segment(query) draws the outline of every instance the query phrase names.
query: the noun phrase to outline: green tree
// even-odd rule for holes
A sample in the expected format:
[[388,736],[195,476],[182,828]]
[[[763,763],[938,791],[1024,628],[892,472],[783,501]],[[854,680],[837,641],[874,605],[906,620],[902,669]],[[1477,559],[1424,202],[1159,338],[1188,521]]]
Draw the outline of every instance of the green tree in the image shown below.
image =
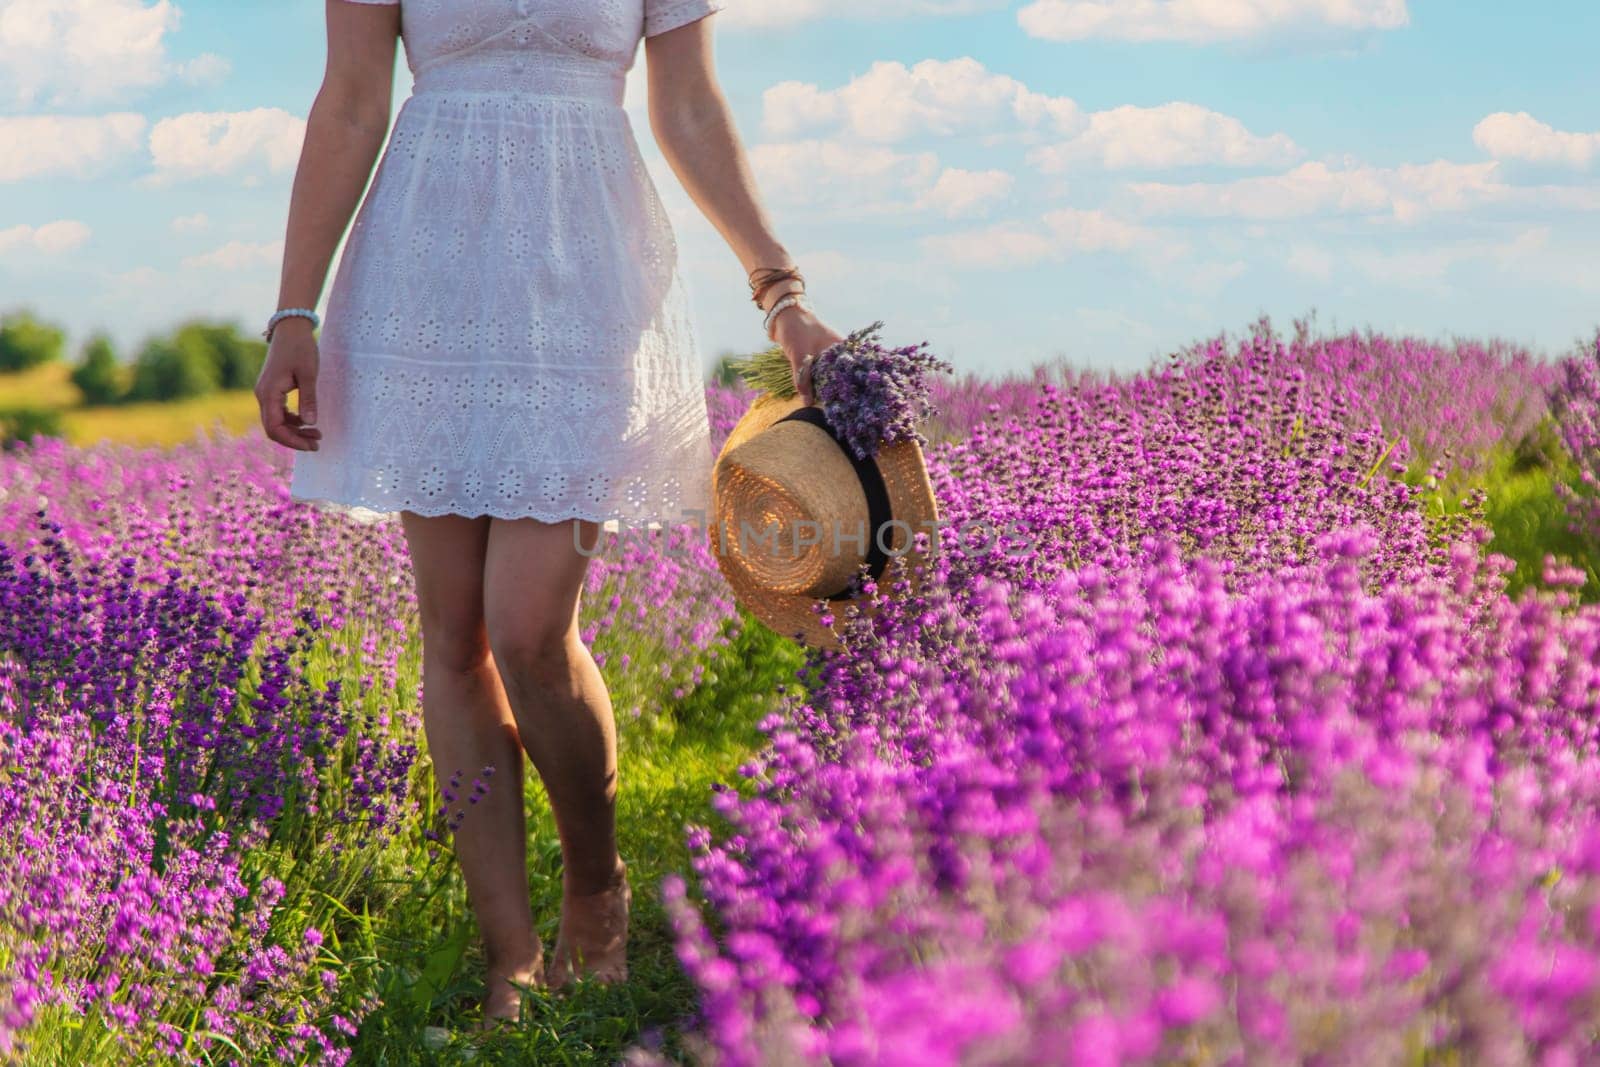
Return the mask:
[[104,333],[97,333],[84,345],[79,361],[71,373],[71,380],[83,395],[84,403],[89,406],[114,404],[122,400],[125,392],[125,373],[116,356],[110,340]]
[[20,406],[0,410],[0,449],[13,450],[21,444],[39,436],[62,437],[63,433],[59,410],[34,406]]
[[259,339],[243,336],[235,323],[198,320],[188,321],[180,325],[173,338],[173,344],[198,358],[203,356],[216,366],[218,387],[225,390],[253,390],[266,356],[267,345]]
[[733,365],[735,360],[745,358],[736,353],[726,350],[720,357],[712,369],[709,376],[711,383],[724,386],[731,386],[739,383],[740,377]]
[[135,361],[132,381],[126,399],[138,401],[168,401],[206,395],[217,391],[220,385],[219,367],[209,347],[192,343],[181,345],[173,338],[157,338],[147,341]]
[[21,309],[0,317],[0,371],[20,371],[54,361],[61,357],[66,336],[62,330],[41,320],[29,310]]

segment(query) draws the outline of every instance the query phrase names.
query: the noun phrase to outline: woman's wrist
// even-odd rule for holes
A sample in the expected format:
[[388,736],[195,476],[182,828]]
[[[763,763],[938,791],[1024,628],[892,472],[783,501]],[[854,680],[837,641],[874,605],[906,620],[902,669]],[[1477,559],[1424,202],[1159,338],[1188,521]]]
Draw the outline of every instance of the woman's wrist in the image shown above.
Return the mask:
[[803,291],[788,294],[778,299],[764,317],[763,327],[769,339],[776,341],[783,318],[810,309],[809,301]]
[[767,312],[780,300],[787,295],[805,293],[804,282],[787,280],[777,284],[765,294],[760,306],[763,313]]
[[[781,312],[773,324],[772,339],[787,351],[794,346],[784,345],[784,338],[791,331],[820,323],[813,310],[808,306],[795,305]],[[796,350],[788,354],[792,366],[796,366],[805,354]]]
[[809,307],[805,286],[806,280],[799,266],[786,253],[777,257],[776,262],[752,268],[747,277],[752,300],[763,316],[762,329],[770,341],[776,341],[780,322],[785,313],[791,314]]
[[276,332],[286,322],[305,321],[312,330],[320,324],[320,318],[313,308],[307,306],[281,307],[269,317],[261,337],[270,344]]
[[272,328],[274,334],[281,333],[291,334],[301,330],[309,335],[315,333],[318,323],[309,318],[301,316],[288,316],[278,321]]
[[741,262],[748,276],[762,267],[794,263],[794,259],[786,248],[780,243],[774,242],[749,251]]

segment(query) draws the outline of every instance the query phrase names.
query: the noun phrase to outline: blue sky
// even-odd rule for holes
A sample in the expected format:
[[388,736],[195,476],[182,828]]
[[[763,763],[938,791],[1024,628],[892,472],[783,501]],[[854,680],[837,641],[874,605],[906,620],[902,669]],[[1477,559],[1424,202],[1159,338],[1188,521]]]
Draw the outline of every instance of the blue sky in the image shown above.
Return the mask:
[[[881,318],[891,343],[927,340],[960,368],[1003,373],[1060,355],[1085,365],[1123,368],[1267,313],[1284,325],[1315,308],[1320,323],[1447,336],[1497,335],[1557,353],[1600,326],[1600,190],[1600,4],[1570,0],[1512,4],[1498,0],[731,0],[714,18],[718,69],[779,235],[805,270],[818,313],[842,332]],[[323,60],[322,0],[0,0],[0,310],[27,304],[68,327],[73,345],[103,327],[127,350],[190,313],[234,317],[253,329],[272,310],[300,124],[316,91]],[[678,234],[704,361],[764,344],[738,261],[676,183],[644,121],[642,49],[628,90],[635,131]],[[401,63],[395,107],[411,83]]]

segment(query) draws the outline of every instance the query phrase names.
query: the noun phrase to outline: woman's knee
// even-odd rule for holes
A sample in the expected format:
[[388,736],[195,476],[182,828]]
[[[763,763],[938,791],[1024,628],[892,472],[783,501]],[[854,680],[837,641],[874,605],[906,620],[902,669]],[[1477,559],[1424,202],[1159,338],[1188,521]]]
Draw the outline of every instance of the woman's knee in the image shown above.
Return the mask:
[[484,668],[491,660],[491,648],[481,614],[461,613],[451,617],[423,618],[423,653],[425,661],[430,661],[440,669],[455,674],[472,674]]
[[545,689],[565,686],[570,680],[575,659],[581,647],[576,625],[569,619],[523,618],[497,625],[492,618],[489,626],[490,642],[495,662],[509,685]]
[[491,524],[484,571],[484,611],[493,656],[508,687],[535,691],[571,687],[579,655],[585,652],[578,635],[578,608],[585,580],[588,559],[573,548],[571,523],[542,523],[530,519],[496,520]]

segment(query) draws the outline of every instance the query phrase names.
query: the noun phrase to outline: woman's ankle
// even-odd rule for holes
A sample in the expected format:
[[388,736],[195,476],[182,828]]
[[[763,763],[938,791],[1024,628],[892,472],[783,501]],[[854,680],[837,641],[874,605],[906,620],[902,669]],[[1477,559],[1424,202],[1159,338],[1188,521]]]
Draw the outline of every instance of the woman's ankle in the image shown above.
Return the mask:
[[526,980],[525,976],[540,974],[543,962],[543,944],[536,941],[531,949],[514,952],[486,953],[486,973],[491,976],[510,977]]
[[581,885],[573,881],[569,872],[564,872],[563,881],[563,890],[570,895],[587,897],[616,890],[627,883],[628,866],[618,855],[609,874],[598,884]]

